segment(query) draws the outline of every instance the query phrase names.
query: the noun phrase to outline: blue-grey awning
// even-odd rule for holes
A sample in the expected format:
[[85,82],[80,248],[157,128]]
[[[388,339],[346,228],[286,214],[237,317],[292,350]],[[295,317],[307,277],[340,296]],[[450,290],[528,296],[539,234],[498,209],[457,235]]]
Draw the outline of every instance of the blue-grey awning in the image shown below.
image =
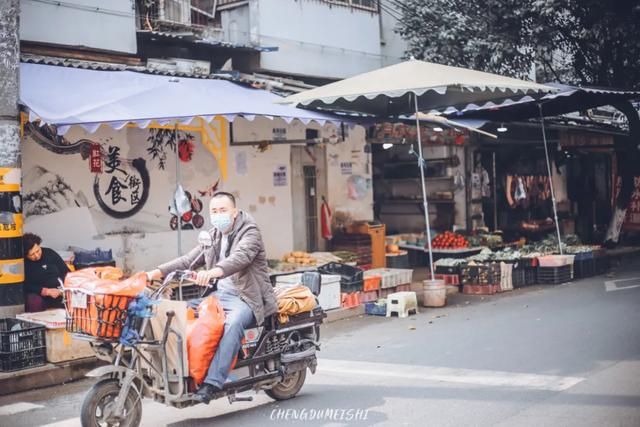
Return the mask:
[[449,117],[457,119],[466,118],[483,119],[498,122],[505,122],[523,120],[540,116],[540,104],[544,116],[555,116],[602,106],[610,105],[627,100],[640,99],[640,92],[634,91],[609,88],[580,87],[551,83],[545,85],[555,87],[558,92],[546,94],[537,100],[532,99],[510,100],[501,104],[480,106],[474,109],[450,114]]
[[20,67],[20,102],[29,112],[30,120],[58,126],[58,134],[64,134],[73,125],[79,125],[92,133],[103,123],[119,129],[131,123],[145,128],[154,121],[163,124],[178,123],[187,124],[199,117],[210,122],[215,116],[223,116],[230,121],[240,116],[252,121],[257,116],[269,118],[281,118],[288,122],[299,120],[305,124],[313,121],[322,125],[327,122],[339,123],[344,120],[333,115],[315,112],[275,103],[281,97],[265,90],[251,88],[223,80],[168,77],[127,71],[102,71],[23,63]]

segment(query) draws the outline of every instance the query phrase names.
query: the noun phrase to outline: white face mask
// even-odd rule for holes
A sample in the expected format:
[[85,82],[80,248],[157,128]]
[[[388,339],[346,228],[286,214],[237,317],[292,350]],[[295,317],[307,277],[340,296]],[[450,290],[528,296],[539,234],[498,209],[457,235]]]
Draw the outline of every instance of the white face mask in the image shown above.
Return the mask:
[[228,213],[221,213],[211,214],[210,217],[211,225],[223,233],[228,231],[231,226],[233,222],[232,214],[227,212]]

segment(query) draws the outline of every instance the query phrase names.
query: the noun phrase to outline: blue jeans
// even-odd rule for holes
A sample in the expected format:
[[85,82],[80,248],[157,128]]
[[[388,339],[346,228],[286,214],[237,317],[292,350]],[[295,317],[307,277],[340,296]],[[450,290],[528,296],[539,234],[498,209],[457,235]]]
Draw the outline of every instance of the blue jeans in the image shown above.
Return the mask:
[[254,319],[253,313],[250,307],[236,295],[223,291],[218,291],[214,293],[225,312],[226,317],[224,328],[224,332],[214,357],[210,365],[204,382],[217,387],[221,389],[229,374],[232,362],[240,350],[244,333],[244,329],[251,325]]

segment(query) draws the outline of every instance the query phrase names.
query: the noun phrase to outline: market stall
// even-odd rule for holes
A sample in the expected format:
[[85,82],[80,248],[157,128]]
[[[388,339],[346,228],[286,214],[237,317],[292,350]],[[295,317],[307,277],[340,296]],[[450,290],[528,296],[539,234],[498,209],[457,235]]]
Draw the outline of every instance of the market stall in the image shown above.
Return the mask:
[[575,279],[590,277],[598,273],[597,260],[603,256],[600,246],[582,245],[576,236],[566,236],[562,248],[563,254],[559,254],[556,236],[552,233],[540,241],[527,244],[522,241],[512,245],[501,245],[493,250],[487,247],[482,248],[476,255],[456,258],[441,258],[435,262],[436,273],[445,276],[455,276],[456,280],[448,280],[459,283],[462,293],[487,295],[532,285],[555,285],[569,282]]
[[499,103],[510,103],[527,97],[538,98],[557,89],[535,83],[472,70],[419,61],[412,59],[407,61],[359,75],[285,98],[281,102],[316,110],[331,111],[386,120],[392,117],[415,118],[416,136],[417,151],[411,146],[410,152],[416,157],[419,174],[429,258],[429,269],[433,266],[433,254],[431,248],[429,205],[425,180],[426,161],[423,152],[422,134],[420,123],[424,118],[420,113],[464,111],[476,108],[478,106]]

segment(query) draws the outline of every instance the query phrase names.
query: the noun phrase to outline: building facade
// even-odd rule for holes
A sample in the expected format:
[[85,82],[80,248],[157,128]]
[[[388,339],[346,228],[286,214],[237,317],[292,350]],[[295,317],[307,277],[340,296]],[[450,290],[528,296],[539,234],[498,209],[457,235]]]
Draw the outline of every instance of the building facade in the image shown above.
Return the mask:
[[[209,226],[206,210],[212,192],[223,189],[237,195],[241,207],[253,215],[262,229],[269,258],[279,258],[288,251],[324,249],[326,243],[320,236],[320,206],[325,199],[336,216],[348,220],[373,220],[373,196],[370,159],[363,127],[348,125],[342,130],[333,125],[260,118],[254,120],[217,118],[209,124],[194,123],[178,127],[177,154],[167,143],[167,135],[161,127],[141,129],[129,125],[119,130],[103,125],[92,133],[74,125],[62,138],[55,135],[55,129],[44,129],[23,115],[24,137],[22,146],[23,168],[24,230],[42,235],[45,245],[63,252],[78,249],[111,249],[116,263],[128,272],[150,268],[194,245],[198,231]],[[250,74],[220,69],[228,60],[249,67],[244,70],[338,79],[346,70],[339,66],[347,56],[361,67],[350,68],[350,73],[381,66],[379,19],[376,9],[312,1],[252,2],[160,1],[143,10],[142,2],[123,0],[110,2],[107,9],[94,1],[74,0],[53,3],[22,0],[21,35],[23,61],[45,64],[112,71],[127,70],[187,77],[210,77],[215,74],[241,80]],[[278,28],[276,6],[285,4],[294,21],[315,11],[331,21],[330,13],[346,28],[362,28],[372,39],[356,49],[355,44],[343,44],[336,59],[325,63],[315,46],[326,41],[304,38],[304,24],[285,32]],[[285,93],[310,86],[266,74],[243,81]],[[191,198],[192,211],[180,219],[168,209],[175,191],[177,168],[180,172],[180,182]],[[280,42],[300,37],[300,43],[312,43],[311,55],[301,59],[299,46],[288,52]],[[261,22],[255,38],[243,39],[242,15]],[[106,153],[99,169],[93,169],[85,148],[94,145]],[[67,30],[57,33],[42,22],[48,17]],[[370,53],[368,65],[363,65],[357,50]],[[336,45],[339,37],[350,41],[345,33],[327,42]],[[335,141],[344,135],[344,142],[326,143],[327,139]],[[140,166],[149,180],[144,186]],[[183,230],[178,238],[177,221]]]

